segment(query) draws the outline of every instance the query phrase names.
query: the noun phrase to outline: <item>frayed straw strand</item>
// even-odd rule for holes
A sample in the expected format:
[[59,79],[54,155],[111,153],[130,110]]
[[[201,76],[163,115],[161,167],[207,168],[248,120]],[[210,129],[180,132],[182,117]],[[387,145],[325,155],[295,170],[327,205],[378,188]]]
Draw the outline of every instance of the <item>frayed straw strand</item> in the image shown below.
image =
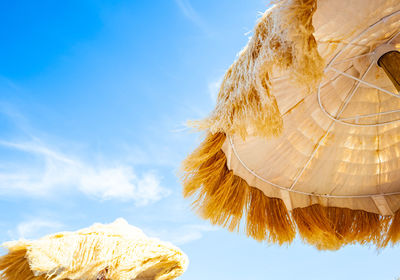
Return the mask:
[[43,276],[34,276],[33,272],[31,271],[29,263],[26,257],[27,249],[17,249],[19,250],[10,251],[7,255],[0,257],[0,271],[2,271],[1,275],[1,279],[6,280],[46,280],[50,279]]
[[245,180],[233,174],[226,164],[226,156],[221,149],[226,137],[223,133],[213,134],[209,133],[203,143],[183,162],[183,188],[184,197],[194,197],[193,207],[199,212],[202,217],[208,220],[213,224],[225,227],[231,231],[239,230],[241,223],[244,219],[246,234],[258,241],[266,241],[282,245],[290,243],[295,237],[297,231],[303,240],[321,250],[336,250],[347,244],[372,244],[379,248],[383,248],[390,244],[395,245],[400,239],[400,210],[393,216],[385,216],[360,210],[335,207],[326,207],[316,204],[303,208],[294,208],[290,214],[281,198],[269,198],[259,189],[249,186]]
[[316,9],[317,0],[287,0],[278,2],[274,8],[267,11],[257,23],[253,35],[246,46],[237,59],[228,70],[225,75],[219,91],[216,108],[207,119],[190,124],[203,130],[207,129],[214,133],[240,134],[244,139],[249,133],[249,127],[254,135],[267,137],[280,135],[283,127],[283,121],[275,98],[271,91],[271,76],[274,69],[289,70],[292,81],[303,87],[309,92],[314,89],[321,79],[323,74],[324,63],[317,50],[317,43],[313,35],[314,29],[312,23],[312,17]]

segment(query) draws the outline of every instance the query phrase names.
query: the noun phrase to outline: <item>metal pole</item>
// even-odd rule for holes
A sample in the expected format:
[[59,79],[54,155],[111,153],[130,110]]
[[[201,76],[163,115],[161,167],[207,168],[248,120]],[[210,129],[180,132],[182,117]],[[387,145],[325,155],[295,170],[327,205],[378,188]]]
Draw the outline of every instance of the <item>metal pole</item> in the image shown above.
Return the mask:
[[382,55],[378,60],[377,64],[384,69],[385,72],[395,87],[399,94],[400,90],[400,52],[395,50],[393,50]]

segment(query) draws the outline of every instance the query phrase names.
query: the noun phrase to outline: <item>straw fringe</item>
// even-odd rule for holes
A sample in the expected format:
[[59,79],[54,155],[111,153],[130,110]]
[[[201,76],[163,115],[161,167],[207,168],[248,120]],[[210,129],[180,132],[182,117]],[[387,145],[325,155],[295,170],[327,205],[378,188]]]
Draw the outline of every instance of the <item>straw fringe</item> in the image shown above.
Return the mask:
[[245,220],[246,225],[245,230],[247,235],[259,241],[267,241],[280,244],[290,243],[294,238],[297,231],[303,240],[321,250],[336,250],[344,245],[357,243],[362,244],[373,244],[378,248],[383,248],[389,244],[393,245],[400,241],[400,210],[393,216],[383,216],[365,211],[334,207],[325,207],[317,204],[302,208],[295,208],[290,214],[281,198],[269,198],[260,190],[250,186],[241,178],[227,168],[225,154],[221,149],[226,137],[224,133],[209,134],[204,141],[183,163],[183,183],[184,187],[183,191],[184,197],[194,197],[193,206],[203,218],[210,220],[212,224],[219,225],[227,228],[231,231],[239,230],[241,221]]
[[280,135],[283,125],[282,118],[275,98],[271,93],[271,77],[273,69],[290,70],[290,75],[293,80],[309,91],[317,85],[323,74],[324,63],[318,52],[316,40],[313,35],[314,29],[312,23],[312,17],[317,7],[317,0],[286,0],[278,2],[274,8],[266,12],[258,22],[253,35],[248,44],[240,54],[237,60],[228,70],[221,85],[216,106],[210,117],[202,121],[191,123],[201,129],[208,129],[213,133],[221,132],[231,134],[238,134],[245,138],[249,132],[249,126],[255,135],[268,137]]
[[218,133],[216,134],[209,134],[203,144],[188,157],[183,164],[183,169],[185,173],[183,181],[184,187],[183,193],[185,197],[194,196],[195,198],[193,205],[199,210],[199,214],[204,218],[210,220],[212,224],[221,225],[228,228],[230,231],[239,230],[241,220],[244,214],[246,215],[246,229],[247,235],[259,241],[267,240],[281,244],[291,242],[295,235],[294,227],[290,220],[289,214],[282,200],[275,198],[270,198],[262,194],[258,189],[252,188],[241,178],[233,174],[226,166],[226,158],[221,148],[226,138],[224,134]]
[[22,248],[17,250],[11,251],[6,255],[0,258],[0,271],[3,271],[0,275],[2,280],[45,280],[50,279],[43,276],[34,276],[34,275],[30,268],[29,263],[25,256],[26,256],[27,250]]
[[156,240],[143,239],[133,240],[123,240],[119,235],[107,235],[97,232],[93,233],[71,234],[58,234],[35,241],[14,242],[9,245],[9,253],[0,258],[1,279],[8,280],[76,280],[109,279],[121,280],[126,279],[143,279],[166,280],[174,279],[179,276],[185,271],[188,261],[185,255],[169,243],[161,243]]
[[313,245],[319,249],[324,249],[335,250],[344,245],[357,243],[362,244],[366,244],[370,243],[375,245],[379,248],[383,246],[388,236],[387,230],[391,217],[385,217],[374,213],[370,213],[360,210],[352,210],[347,208],[329,207],[324,207],[320,205],[313,205],[305,208],[297,208],[292,211],[292,216],[297,226],[300,236],[308,243]]

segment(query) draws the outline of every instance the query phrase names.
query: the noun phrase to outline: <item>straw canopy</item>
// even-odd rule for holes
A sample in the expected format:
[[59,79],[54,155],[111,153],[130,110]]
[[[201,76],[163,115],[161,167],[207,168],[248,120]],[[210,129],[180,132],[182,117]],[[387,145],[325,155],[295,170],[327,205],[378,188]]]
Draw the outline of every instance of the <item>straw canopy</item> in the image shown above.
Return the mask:
[[74,232],[64,232],[51,235],[35,241],[17,241],[4,244],[9,250],[8,254],[0,258],[0,268],[2,279],[7,280],[118,280],[165,280],[174,279],[184,273],[188,264],[188,260],[185,254],[172,244],[149,238],[139,229],[129,225],[124,219],[118,219],[113,223],[105,225],[99,224]]
[[264,13],[257,23],[252,38],[226,74],[221,86],[216,107],[208,118],[194,123],[208,133],[206,139],[183,163],[184,197],[194,197],[194,206],[205,219],[233,230],[239,230],[242,221],[248,236],[260,241],[265,240],[279,244],[290,243],[298,233],[304,241],[320,249],[337,249],[346,244],[369,243],[382,247],[399,242],[400,236],[400,99],[393,81],[378,64],[381,55],[400,50],[400,2],[396,0],[282,0]]

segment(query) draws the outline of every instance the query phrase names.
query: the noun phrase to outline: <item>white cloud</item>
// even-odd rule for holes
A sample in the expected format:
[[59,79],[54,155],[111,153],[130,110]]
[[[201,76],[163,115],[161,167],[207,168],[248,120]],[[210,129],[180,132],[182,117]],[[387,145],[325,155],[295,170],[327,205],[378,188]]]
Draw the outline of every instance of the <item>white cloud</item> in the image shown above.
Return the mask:
[[[103,200],[114,199],[125,201],[134,201],[137,206],[143,206],[161,199],[170,194],[169,190],[161,186],[159,177],[153,172],[146,172],[142,174],[137,174],[131,166],[120,164],[105,166],[85,162],[81,160],[55,150],[38,141],[23,143],[0,141],[0,146],[10,149],[25,153],[38,159],[41,164],[24,164],[20,161],[16,167],[12,167],[5,165],[0,169],[0,194],[22,194],[40,196],[57,193],[61,190],[74,189],[79,191],[91,197]],[[4,164],[0,160],[0,166]]]
[[97,171],[89,169],[87,174],[82,174],[80,180],[79,189],[85,194],[102,199],[134,200],[137,206],[144,206],[157,201],[170,194],[170,191],[160,186],[159,178],[152,172],[144,173],[140,178],[136,175],[131,167],[125,166],[120,166],[118,167],[103,169]]
[[[150,237],[157,238],[161,240],[170,242],[178,246],[190,243],[203,238],[204,234],[205,233],[219,230],[219,228],[210,225],[202,224],[192,224],[188,225],[185,225],[171,229],[158,229],[156,230],[143,228],[144,232]],[[22,239],[37,239],[49,234],[62,231],[66,228],[63,223],[53,220],[39,217],[26,220],[17,224],[13,230],[9,230],[8,233],[9,237],[13,240]]]
[[175,0],[176,3],[179,8],[185,17],[189,19],[191,21],[196,25],[201,28],[204,32],[209,33],[209,32],[203,20],[198,14],[192,6],[189,0]]
[[55,221],[37,218],[35,218],[30,220],[22,222],[17,225],[15,230],[9,232],[10,237],[14,239],[21,239],[19,238],[28,239],[34,239],[61,229],[64,225],[62,223]]
[[154,237],[160,238],[162,240],[168,241],[172,243],[177,245],[181,245],[189,243],[198,240],[202,238],[205,232],[215,231],[219,228],[209,225],[194,224],[196,225],[185,225],[177,228],[166,230],[156,230],[158,231],[150,230],[144,230],[149,236]]

